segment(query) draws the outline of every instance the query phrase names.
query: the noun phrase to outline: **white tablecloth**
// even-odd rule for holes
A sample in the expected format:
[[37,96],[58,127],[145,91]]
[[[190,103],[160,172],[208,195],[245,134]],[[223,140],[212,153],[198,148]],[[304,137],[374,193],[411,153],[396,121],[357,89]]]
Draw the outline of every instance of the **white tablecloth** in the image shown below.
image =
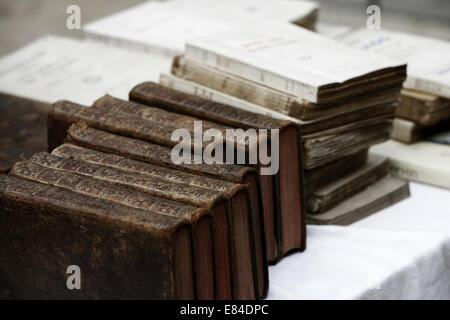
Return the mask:
[[303,253],[296,253],[286,257],[276,265],[269,268],[270,289],[267,299],[450,299],[450,191],[416,183],[411,183],[411,197],[356,223],[346,227],[332,226],[308,226],[308,239],[307,250]]

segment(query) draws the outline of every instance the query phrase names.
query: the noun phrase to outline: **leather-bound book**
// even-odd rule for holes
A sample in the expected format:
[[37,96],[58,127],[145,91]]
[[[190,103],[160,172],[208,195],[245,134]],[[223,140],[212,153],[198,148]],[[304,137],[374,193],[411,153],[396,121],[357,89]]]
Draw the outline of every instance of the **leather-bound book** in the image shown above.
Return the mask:
[[[157,177],[172,182],[186,184],[190,186],[199,187],[221,192],[228,192],[236,187],[234,182],[230,182],[173,169],[135,160],[117,155],[98,151],[71,144],[64,144],[53,150],[52,154],[59,157],[79,160],[123,170],[131,173],[146,176]],[[258,261],[259,274],[264,275],[260,284],[262,288],[267,287],[267,275],[266,273],[267,267],[264,261],[264,241],[260,240],[263,235],[260,224],[259,227],[254,227],[255,249]],[[226,291],[219,289],[228,287],[228,281],[222,276],[216,277],[219,291]],[[216,263],[220,268],[224,268],[225,255],[216,253]],[[227,221],[221,221],[215,218],[215,224],[226,225],[230,225],[230,232],[232,232],[231,226],[232,226],[231,216],[229,213]],[[215,239],[217,245],[220,239]],[[222,299],[228,296],[218,296]],[[257,200],[256,198],[256,205],[258,205]],[[224,271],[219,272],[224,274]]]
[[[49,151],[62,143],[66,134],[66,131],[70,125],[76,122],[82,121],[93,127],[111,132],[167,146],[173,147],[180,143],[172,139],[172,135],[175,130],[182,128],[188,130],[192,137],[194,136],[195,124],[196,118],[183,115],[172,112],[167,112],[157,108],[149,108],[142,114],[136,114],[132,111],[136,109],[137,104],[114,98],[109,96],[97,100],[96,105],[105,107],[91,108],[68,101],[62,100],[55,103],[49,108],[48,117],[48,137]],[[218,143],[234,142],[234,140],[228,139],[226,133],[226,127],[206,121],[202,121],[202,134],[210,128],[214,128],[220,131],[222,135],[222,141],[214,141]],[[235,149],[247,151],[256,147],[256,139],[238,140],[235,145]],[[202,141],[201,147],[203,149],[207,147],[209,143]],[[196,148],[193,141],[185,147]]]
[[[82,121],[93,127],[166,146],[173,146],[178,143],[171,140],[174,129],[194,127],[195,118],[190,117],[170,112],[166,112],[156,108],[150,108],[146,107],[145,117],[138,114],[126,112],[125,111],[135,110],[138,104],[132,103],[106,96],[102,101],[107,101],[111,109],[102,107],[92,108],[88,108],[66,101],[59,101],[50,107],[48,121],[48,141],[50,150],[61,144],[64,139],[67,128],[73,123],[78,121]],[[276,204],[273,185],[275,184],[272,176],[262,177],[267,181],[262,184],[265,190],[261,194],[265,195],[265,199],[264,206],[258,206],[261,208],[265,207],[270,211],[270,215],[274,216],[273,211]],[[236,144],[236,150],[243,148],[247,151],[256,147],[255,139],[247,139]],[[218,124],[211,124],[207,121],[203,121],[203,130],[213,127],[224,130],[226,128]],[[268,248],[274,248],[274,244],[271,243]],[[273,249],[271,256],[275,256],[275,249]],[[266,219],[264,221],[273,221],[274,217],[270,220]],[[96,105],[102,105],[98,101]],[[205,142],[203,148],[207,147]],[[275,228],[273,223],[271,228]],[[226,133],[222,136],[226,137]],[[222,141],[225,143],[226,139]],[[121,112],[123,106],[123,112]]]
[[[194,282],[191,255],[192,245],[190,237],[191,222],[186,217],[161,214],[148,210],[137,209],[55,187],[0,174],[0,206],[1,210],[0,227],[0,263],[2,270],[0,277],[0,291],[2,298],[45,299],[194,299]],[[70,266],[79,267],[80,289],[69,290],[68,283],[73,285],[69,276],[77,277]],[[191,215],[200,215],[206,210],[192,207]]]
[[[251,128],[256,129],[280,129],[279,142],[279,173],[274,176],[276,189],[276,200],[275,215],[279,224],[277,239],[277,254],[272,260],[277,261],[288,252],[292,250],[304,250],[306,246],[306,229],[305,224],[302,185],[302,157],[299,128],[295,123],[288,121],[275,119],[270,117],[246,111],[227,105],[215,102],[168,88],[152,82],[146,82],[135,87],[130,93],[131,100],[151,106],[156,106],[169,111],[173,111],[230,126],[245,129]],[[270,176],[260,176],[262,187],[270,185]],[[269,204],[264,203],[264,209],[269,208]]]
[[[267,253],[273,252],[276,253],[275,239],[279,225],[275,220],[276,216],[270,216],[271,220],[261,216],[262,213],[259,192],[259,178],[255,168],[238,165],[228,164],[183,164],[175,165],[171,159],[171,149],[169,148],[139,140],[121,136],[88,127],[83,124],[73,124],[67,132],[67,141],[79,145],[89,148],[127,157],[136,160],[154,164],[196,174],[248,185],[252,208],[256,208],[255,212],[261,213],[253,215],[253,223],[255,231],[255,239],[266,239]],[[265,260],[264,241],[255,240],[255,247],[257,256],[261,256],[259,265],[265,265]],[[269,188],[261,186],[262,198],[270,199],[272,206],[275,204],[274,199],[270,198],[273,190],[271,184]],[[262,230],[265,230],[265,238],[264,233],[258,234]],[[264,221],[264,229],[261,226]]]
[[[214,279],[210,276],[214,273],[213,257],[212,222],[211,213],[206,210],[201,210],[197,207],[153,196],[140,192],[117,186],[92,178],[60,170],[51,169],[29,161],[23,161],[15,164],[11,170],[10,175],[27,180],[58,187],[77,193],[97,198],[138,209],[148,210],[162,214],[178,217],[182,217],[190,221],[192,225],[192,240],[194,251],[192,259],[193,264],[196,298],[201,299],[213,298]],[[222,261],[223,267],[227,267],[228,275],[222,274],[223,269],[216,269],[221,277],[229,276],[229,269],[230,261]],[[229,257],[228,252],[218,249],[225,258]],[[218,227],[218,233],[223,234],[228,231]],[[227,290],[231,290],[231,283],[229,283]],[[218,236],[217,240],[223,240]],[[228,298],[232,297],[230,292]]]
[[[230,298],[229,288],[232,281],[236,291],[233,297],[237,299],[251,299],[263,297],[267,288],[259,289],[257,280],[260,276],[264,279],[265,270],[263,265],[260,269],[263,274],[258,274],[257,256],[254,247],[254,229],[251,223],[252,216],[251,207],[246,187],[244,185],[228,183],[226,190],[219,191],[209,188],[195,186],[195,182],[203,177],[193,175],[184,177],[185,182],[178,182],[160,177],[147,175],[137,175],[131,172],[75,159],[68,159],[45,153],[40,153],[33,156],[30,161],[46,167],[82,175],[156,196],[210,209],[214,215],[214,235],[217,245],[216,255],[219,281],[222,285],[218,294],[221,298]],[[200,298],[213,298],[209,289],[208,294]],[[161,175],[165,176],[164,168],[160,167]],[[224,264],[230,265],[230,256],[233,264],[227,268]],[[213,274],[209,274],[208,278],[213,281]],[[200,282],[199,286],[209,284]],[[215,183],[220,184],[221,180]]]

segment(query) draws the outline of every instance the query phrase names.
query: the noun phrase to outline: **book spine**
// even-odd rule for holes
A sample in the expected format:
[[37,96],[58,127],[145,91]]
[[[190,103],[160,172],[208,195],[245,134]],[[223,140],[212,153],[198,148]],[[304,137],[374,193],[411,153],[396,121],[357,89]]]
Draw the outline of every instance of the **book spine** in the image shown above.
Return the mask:
[[225,165],[215,164],[185,164],[175,165],[171,159],[171,149],[169,148],[139,140],[126,137],[95,129],[79,123],[71,126],[68,131],[67,141],[71,143],[98,150],[128,157],[135,160],[147,162],[161,166],[165,166],[179,170],[205,175],[233,182],[241,182],[244,176],[250,171],[255,169],[240,165],[224,164]]
[[314,103],[318,103],[318,88],[295,80],[284,77],[268,70],[263,70],[252,66],[241,61],[220,55],[188,43],[186,45],[185,54],[186,58],[191,59],[199,63],[208,65],[210,66],[235,75],[245,75],[246,79],[253,81],[295,96],[299,99],[303,99]]
[[[49,121],[54,129],[49,130],[49,137],[57,142],[61,142],[61,136],[65,136],[64,130],[71,124],[77,122],[84,122],[89,125],[99,129],[135,138],[144,140],[171,147],[175,146],[178,142],[171,139],[173,131],[179,127],[175,126],[169,126],[171,120],[180,124],[180,117],[173,114],[165,118],[163,114],[160,118],[156,111],[151,120],[141,118],[122,112],[113,109],[112,111],[106,109],[94,108],[86,108],[67,101],[60,101],[53,105],[49,114]],[[193,134],[194,127],[192,118],[186,120],[183,127]],[[238,147],[246,148],[242,143],[238,143]],[[203,149],[207,146],[207,142],[203,142]],[[191,145],[187,145],[189,148],[193,146],[193,141]],[[52,140],[52,147],[55,147],[54,142]]]
[[242,189],[242,185],[217,179],[207,177],[203,177],[185,172],[151,164],[138,161],[108,153],[104,153],[97,151],[68,144],[64,144],[53,151],[52,154],[62,158],[66,158],[84,161],[99,165],[101,165],[139,174],[142,175],[157,177],[172,182],[179,183],[183,183],[189,186],[194,186],[221,192],[225,192],[230,196],[234,195],[238,190]]
[[209,211],[192,206],[175,202],[133,191],[129,189],[117,187],[113,185],[95,179],[61,170],[50,169],[39,164],[27,161],[23,161],[16,164],[12,169],[10,174],[16,177],[49,185],[62,188],[77,193],[105,200],[138,209],[149,210],[163,215],[179,217],[185,219],[185,223],[193,223],[199,219],[202,215]]
[[171,111],[201,118],[219,123],[223,125],[233,126],[239,128],[251,128],[280,129],[293,123],[286,121],[282,121],[251,112],[234,108],[230,106],[217,103],[205,99],[168,88],[153,82],[146,82],[135,87],[130,93],[130,99],[140,103],[159,106]]
[[224,198],[222,193],[198,187],[189,187],[184,184],[165,181],[161,179],[153,177],[140,177],[124,171],[71,159],[60,158],[50,154],[40,153],[35,155],[29,160],[35,163],[54,169],[63,170],[74,173],[95,178],[102,181],[122,186],[126,186],[149,194],[202,207],[210,208],[215,203]]
[[[194,131],[194,122],[199,120],[196,118],[172,112],[168,112],[162,109],[129,101],[125,101],[107,95],[94,102],[93,107],[99,108],[115,114],[125,114],[130,115],[154,122],[155,123],[173,128],[185,128],[190,131]],[[202,121],[202,127],[203,131],[213,128],[221,131],[223,137],[226,139],[226,129],[228,128],[219,124],[207,121]]]

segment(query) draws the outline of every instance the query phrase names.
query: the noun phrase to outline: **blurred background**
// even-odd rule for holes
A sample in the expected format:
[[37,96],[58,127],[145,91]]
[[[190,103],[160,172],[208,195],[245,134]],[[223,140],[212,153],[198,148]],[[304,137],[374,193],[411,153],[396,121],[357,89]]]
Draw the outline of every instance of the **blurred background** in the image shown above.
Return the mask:
[[[82,38],[82,30],[68,30],[65,25],[67,16],[66,11],[67,6],[74,4],[80,6],[82,15],[82,24],[86,23],[136,5],[147,0],[12,0],[0,0],[0,56],[7,54],[46,34],[54,34]],[[450,0],[400,0],[378,1],[354,0],[316,0],[321,6],[319,17],[319,22],[342,24],[357,28],[365,26],[367,17],[366,9],[369,4],[378,4],[381,8],[381,24],[382,28],[411,32],[443,39],[450,40]]]

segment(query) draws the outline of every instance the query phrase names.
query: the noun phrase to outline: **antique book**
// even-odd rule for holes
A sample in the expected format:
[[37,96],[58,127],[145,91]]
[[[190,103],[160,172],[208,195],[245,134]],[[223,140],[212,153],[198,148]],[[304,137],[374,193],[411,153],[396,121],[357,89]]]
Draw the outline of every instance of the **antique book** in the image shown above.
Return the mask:
[[[68,191],[60,188],[20,179],[10,176],[0,175],[0,208],[2,209],[0,245],[0,260],[2,267],[0,286],[1,298],[21,299],[195,299],[191,253],[192,245],[190,237],[191,221],[185,217],[189,211],[176,215],[161,214],[150,210],[138,209]],[[79,267],[82,277],[81,290],[68,290],[67,286],[69,265]],[[191,215],[202,215],[205,210],[192,207]]]
[[[147,82],[136,86],[130,93],[130,99],[134,101],[189,115],[208,120],[217,122],[221,124],[244,129],[279,129],[279,170],[275,176],[260,175],[262,188],[271,186],[271,179],[275,177],[277,207],[275,213],[280,229],[277,236],[278,255],[276,261],[290,251],[296,249],[305,250],[305,232],[302,184],[302,160],[299,127],[293,122],[277,119],[225,105],[185,93],[151,82]],[[265,211],[272,203],[266,201],[264,195],[270,192],[262,190],[265,221],[269,221],[271,214]]]
[[417,35],[393,31],[384,29],[380,30],[370,30],[366,28],[347,33],[337,37],[339,41],[354,48],[370,53],[374,53],[408,64],[408,75],[404,84],[404,88],[422,91],[446,98],[450,98],[450,74],[448,71],[448,66],[450,62],[450,45],[448,41],[440,40]]
[[352,154],[359,151],[365,150],[374,145],[385,141],[389,139],[391,132],[391,123],[385,120],[381,120],[353,130],[335,133],[331,130],[326,134],[322,134],[318,136],[303,137],[304,161],[304,166],[307,170],[315,168]]
[[[259,178],[257,172],[254,168],[238,165],[226,164],[222,165],[216,164],[174,164],[171,159],[171,149],[166,147],[148,143],[144,141],[129,138],[116,135],[84,126],[85,125],[75,124],[70,127],[68,131],[67,141],[84,147],[118,155],[125,156],[132,159],[196,174],[248,185],[252,208],[257,208],[253,211],[261,213],[252,216],[255,233],[255,239],[264,239],[263,235],[257,235],[262,228],[263,222],[266,237],[273,241],[266,240],[267,252],[267,257],[271,251],[275,252],[274,243],[277,226],[274,221],[263,220],[262,213],[262,204],[260,194]],[[260,241],[255,241],[255,245],[257,256],[263,256],[264,252],[263,247],[258,245]],[[261,189],[261,193],[266,192],[265,199],[269,198],[273,193],[272,185],[269,190]],[[275,205],[275,201],[271,200],[272,205]],[[260,266],[264,261],[259,261]]]
[[[406,65],[385,57],[360,51],[302,28],[299,28],[288,23],[270,22],[262,26],[254,24],[194,39],[187,42],[184,54],[186,58],[270,87],[294,95],[299,99],[315,103],[331,102],[350,96],[373,91],[383,86],[384,81],[396,76],[401,82],[406,76]],[[329,56],[328,52],[333,52],[333,59]],[[334,62],[341,61],[340,65]]]
[[[316,120],[320,118],[336,116],[337,115],[341,116],[350,112],[355,112],[360,115],[363,109],[389,103],[398,102],[403,79],[399,79],[395,77],[390,80],[385,78],[384,88],[369,93],[348,98],[338,102],[317,104],[302,100],[297,99],[295,95],[289,94],[226,72],[216,68],[187,59],[181,56],[176,56],[172,65],[172,74],[174,75],[235,97],[282,113],[305,121],[310,120]],[[349,119],[350,122],[356,119]],[[364,115],[359,116],[363,119]]]
[[0,173],[4,173],[8,172],[14,163],[20,161],[21,157],[30,157],[33,153],[47,149],[47,115],[48,105],[46,104],[15,96],[0,93],[0,111],[2,115],[0,122]]
[[[167,146],[172,147],[179,143],[172,139],[172,133],[177,129],[184,127],[194,134],[196,118],[165,111],[158,108],[152,108],[114,98],[109,96],[105,96],[94,103],[95,107],[89,108],[65,101],[60,101],[52,105],[49,112],[48,128],[49,146],[50,150],[59,145],[63,142],[67,129],[73,122],[83,121],[94,127]],[[263,275],[265,272],[263,255],[266,250],[262,247],[257,250],[259,263],[258,279],[260,286],[258,297],[265,295],[267,285]],[[249,151],[255,148],[259,141],[255,134],[255,139],[236,140],[236,150],[242,149]],[[209,128],[215,128],[222,131],[223,143],[230,141],[234,143],[234,139],[228,141],[225,132],[225,127],[206,121],[202,121],[202,130],[205,131]],[[263,225],[258,211],[262,211],[262,207],[254,204],[255,210],[253,225],[258,229]],[[252,189],[252,203],[256,202],[256,195],[257,184]],[[269,196],[273,198],[273,189],[269,189]],[[209,143],[203,142],[201,148],[205,148]]]
[[[171,59],[145,53],[141,53],[108,46],[98,42],[55,36],[47,36],[37,40],[18,50],[0,59],[0,92],[25,98],[35,101],[50,104],[62,99],[66,99],[82,104],[89,105],[100,96],[107,94],[126,99],[129,91],[136,83],[151,80],[157,81],[160,73],[170,71]],[[147,68],[142,68],[143,64]]]
[[[214,221],[214,233],[217,233],[218,247],[223,259],[229,256],[228,261],[220,260],[221,263],[228,263],[232,259],[233,271],[229,272],[228,279],[219,279],[224,282],[234,282],[236,290],[235,297],[239,299],[252,299],[259,298],[258,293],[256,255],[253,244],[253,227],[250,222],[252,214],[245,186],[231,183],[224,192],[189,185],[189,180],[184,183],[165,180],[154,176],[141,176],[122,170],[73,159],[61,158],[50,154],[40,153],[33,156],[30,161],[46,167],[92,177],[99,180],[146,193],[155,196],[186,203],[192,205],[209,209],[214,213]],[[208,273],[205,267],[204,274],[198,279],[198,286],[208,288],[199,298],[203,299],[210,299],[214,297],[214,272]],[[222,266],[220,270],[226,273],[226,268]],[[198,177],[191,177],[191,184]],[[220,296],[226,296],[226,292],[220,292]],[[204,280],[212,280],[211,286],[207,287],[210,282]],[[218,277],[226,277],[222,273]],[[226,291],[230,288],[220,288]],[[229,241],[228,235],[233,242]]]
[[[389,120],[394,117],[395,111],[398,104],[394,103],[384,106],[377,106],[367,109],[368,112],[355,112],[357,119],[364,115],[365,120],[355,121],[349,121],[350,118],[343,117],[339,115],[318,121],[303,121],[283,114],[213,90],[183,79],[163,74],[160,79],[162,84],[180,91],[222,104],[224,109],[230,106],[246,111],[263,115],[277,119],[292,121],[301,127],[304,163],[307,170],[320,166],[361,150],[366,149],[375,144],[389,139],[392,125]],[[143,87],[147,86],[152,91],[153,84],[149,83],[141,85]],[[310,146],[319,144],[320,148],[314,148]],[[140,99],[132,96],[131,99]],[[133,89],[131,95],[135,94]]]
[[389,171],[395,176],[405,179],[433,185],[445,188],[450,189],[450,169],[449,165],[450,157],[450,146],[445,144],[435,143],[429,141],[417,142],[410,145],[394,140],[389,140],[387,142],[377,145],[370,149],[370,153],[390,158],[389,159]]
[[87,37],[125,48],[171,56],[183,52],[186,41],[190,39],[216,32],[227,30],[237,25],[252,22],[262,25],[272,20],[290,22],[306,28],[314,29],[319,7],[317,3],[310,1],[262,0],[198,0],[194,1],[184,0],[173,0],[171,1],[150,1],[89,23],[83,26],[83,30]]
[[399,118],[395,118],[393,122],[393,128],[391,137],[396,140],[401,141],[407,143],[412,143],[426,138],[433,135],[437,134],[442,131],[448,129],[450,126],[450,118],[433,126],[422,126],[415,122],[405,119]]
[[388,174],[388,163],[387,158],[371,155],[363,166],[340,178],[322,187],[311,193],[307,194],[306,206],[308,214],[318,214],[323,213],[335,207],[347,199],[360,192],[370,185],[375,183]]
[[[138,209],[150,210],[161,214],[182,217],[192,222],[192,234],[194,253],[192,258],[195,277],[195,291],[197,299],[210,299],[215,297],[214,286],[215,280],[213,276],[215,268],[218,277],[226,277],[223,275],[224,269],[218,271],[219,265],[213,266],[213,253],[219,251],[221,255],[229,258],[228,250],[223,250],[218,246],[214,247],[213,243],[212,226],[213,222],[210,215],[192,215],[193,212],[205,213],[210,211],[194,210],[198,208],[162,198],[155,197],[144,193],[113,185],[103,181],[65,171],[52,169],[30,161],[23,161],[15,164],[11,170],[10,175],[23,179],[62,188],[73,192]],[[213,231],[220,234],[226,234],[229,230],[224,230],[226,224],[220,225]],[[217,289],[217,298],[231,298],[231,291],[227,296]],[[228,237],[219,238],[213,239],[228,243]],[[228,264],[229,271],[230,259],[221,262],[224,266]],[[231,283],[228,278],[229,286],[226,290],[231,290]]]
[[[186,184],[190,186],[203,188],[221,192],[227,192],[236,188],[235,183],[225,181],[203,176],[202,177],[189,173],[140,161],[135,160],[109,153],[105,153],[71,144],[64,144],[53,150],[52,154],[60,157],[86,161],[92,163],[106,166],[145,176],[159,177],[170,182]],[[256,225],[254,229],[255,235],[255,250],[258,257],[261,261],[258,266],[265,269],[258,271],[263,274],[267,270],[263,261],[265,259],[263,246],[264,242],[261,225]],[[230,235],[232,232],[232,218],[229,211],[226,216],[228,219],[224,221],[219,220],[224,215],[218,215],[215,217],[215,227],[230,226]],[[222,275],[227,271],[218,271],[222,276],[216,280],[220,292],[228,288],[231,281],[231,276],[228,280]],[[216,264],[221,268],[226,268],[225,262],[229,254],[217,252],[216,259]],[[222,243],[220,236],[219,229],[215,233],[215,243],[226,247],[227,243]],[[257,198],[255,203],[250,193],[250,197],[252,201],[251,205],[256,206],[255,211],[258,212],[259,204]],[[228,296],[219,296],[220,300]],[[228,251],[226,248],[221,251]],[[230,275],[233,270],[229,271]],[[258,219],[256,223],[260,223]]]
[[349,174],[356,169],[360,168],[366,164],[368,156],[368,150],[366,149],[322,166],[309,170],[305,170],[304,175],[304,184],[305,192],[307,195],[312,193],[320,188],[337,180]]
[[435,125],[450,118],[450,99],[442,98],[433,94],[406,89],[405,88],[402,92],[401,102],[397,109],[396,114],[398,117],[413,121],[422,126],[430,126]]
[[[187,147],[196,150],[195,140],[191,138],[191,143],[173,140],[172,135],[176,129],[184,128],[194,137],[196,118],[186,116],[171,112],[164,111],[158,108],[153,108],[122,100],[110,96],[106,96],[94,102],[97,108],[90,108],[64,100],[58,101],[51,106],[48,113],[48,145],[50,150],[61,144],[65,137],[68,127],[73,123],[82,121],[92,127],[151,142],[172,147],[180,143],[187,144]],[[229,139],[226,134],[226,127],[206,121],[202,121],[201,128],[203,133],[210,128],[218,129],[222,133],[221,141],[215,141],[216,144],[223,143],[235,144],[236,150],[243,150],[247,152],[257,147],[258,139],[254,133],[255,139]],[[202,140],[199,147],[203,149],[210,144]],[[138,112],[143,109],[142,117]]]
[[342,202],[340,204],[324,213],[318,214],[308,214],[308,224],[331,225],[347,225],[360,220],[368,216],[392,205],[410,196],[409,183],[406,181],[388,176],[386,176],[379,181],[367,187],[365,190]]
[[269,108],[264,107],[235,97],[198,84],[172,75],[162,74],[160,78],[160,84],[167,87],[192,95],[205,99],[255,113],[281,120],[287,120],[295,123],[301,126],[301,131],[303,135],[319,132],[330,129],[334,130],[336,127],[348,125],[360,126],[363,120],[370,120],[374,118],[393,118],[399,101],[384,104],[376,105],[360,110],[355,110],[343,113],[339,113],[331,114],[323,118],[311,120],[301,120]]

